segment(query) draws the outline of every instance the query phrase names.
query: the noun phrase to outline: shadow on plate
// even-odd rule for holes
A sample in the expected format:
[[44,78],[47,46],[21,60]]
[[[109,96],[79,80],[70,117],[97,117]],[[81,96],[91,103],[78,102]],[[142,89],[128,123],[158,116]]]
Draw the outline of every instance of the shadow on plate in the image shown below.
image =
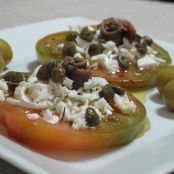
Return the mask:
[[29,70],[29,71],[33,71],[39,64],[40,63],[36,60],[37,61],[33,61],[28,64],[27,67]]
[[159,116],[167,119],[174,120],[174,113],[169,110],[166,106],[165,106],[158,108],[157,111],[156,111]]
[[150,99],[155,103],[159,104],[163,104],[162,98],[161,97],[159,93],[155,93],[154,95],[150,96]]
[[72,162],[70,161],[76,162],[81,161],[92,160],[97,158],[101,158],[103,156],[109,155],[109,154],[124,148],[127,146],[125,144],[124,146],[115,148],[111,148],[102,150],[83,151],[69,151],[61,150],[57,151],[56,156],[55,154],[47,155],[47,156],[58,160],[67,161]]
[[14,143],[15,143],[20,147],[24,148],[28,151],[30,151],[34,153],[37,153],[43,156],[57,160],[59,160],[67,162],[77,162],[81,161],[92,160],[106,156],[121,149],[122,149],[126,148],[129,144],[129,143],[120,147],[116,147],[112,148],[97,150],[85,150],[87,151],[80,150],[82,151],[74,150],[70,151],[66,150],[56,150],[56,152],[48,153],[50,154],[46,153],[36,150],[32,149],[29,147],[10,137],[6,132],[4,128],[0,127],[0,135],[4,136],[6,138]]

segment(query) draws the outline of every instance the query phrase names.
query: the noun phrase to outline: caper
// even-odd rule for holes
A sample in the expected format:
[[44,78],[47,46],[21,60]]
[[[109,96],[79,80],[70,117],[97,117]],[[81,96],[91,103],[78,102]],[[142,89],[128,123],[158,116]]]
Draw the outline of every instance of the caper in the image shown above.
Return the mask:
[[77,68],[75,64],[75,59],[73,57],[67,56],[66,56],[64,60],[64,66],[66,69],[68,75],[71,76],[72,76],[72,75],[76,70]]
[[135,45],[138,50],[140,54],[145,55],[147,52],[147,46],[146,42],[142,41],[144,42],[139,42],[135,44],[137,45]]
[[74,42],[70,41],[65,43],[62,51],[65,56],[73,56],[76,52],[76,46]]
[[92,127],[96,127],[99,123],[100,122],[99,117],[95,110],[91,107],[89,107],[86,109],[85,118],[87,126]]
[[141,36],[137,34],[135,36],[135,42],[141,42]]
[[56,63],[55,61],[50,61],[48,62],[47,62],[40,67],[36,75],[37,78],[42,81],[48,81],[51,77],[52,70]]
[[130,59],[127,57],[123,56],[119,56],[118,59],[118,61],[120,68],[129,68],[130,64]]
[[89,47],[88,52],[90,55],[91,56],[92,56],[102,53],[104,49],[102,45],[98,43],[92,43]]
[[74,31],[72,31],[67,35],[66,39],[69,41],[75,41],[76,37],[78,36],[78,32]]
[[26,73],[11,71],[10,71],[6,73],[3,77],[6,82],[7,82],[9,90],[12,91],[14,91],[17,86],[18,86],[20,82],[25,81],[27,79],[27,75]]
[[115,93],[121,96],[123,96],[125,94],[125,90],[119,86],[115,84],[110,84],[110,86],[114,91]]
[[94,31],[96,30],[91,30],[87,27],[85,27],[81,30],[80,37],[80,38],[89,42],[91,42],[93,39],[96,32]]
[[56,66],[52,69],[51,76],[51,80],[56,83],[59,82],[61,82],[65,79],[66,73],[65,67],[64,69],[63,67],[59,65],[60,66]]
[[149,47],[153,42],[153,41],[149,36],[145,36],[141,39],[143,39],[143,43],[144,41]]
[[105,85],[103,89],[99,92],[100,97],[103,97],[108,101],[112,99],[113,99],[114,95],[114,91],[108,83],[107,85]]

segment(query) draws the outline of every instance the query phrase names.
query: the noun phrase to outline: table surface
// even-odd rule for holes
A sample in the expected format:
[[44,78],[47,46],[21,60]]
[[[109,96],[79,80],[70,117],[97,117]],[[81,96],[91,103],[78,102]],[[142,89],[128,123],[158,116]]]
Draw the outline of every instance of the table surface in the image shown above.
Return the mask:
[[[157,38],[174,44],[174,22],[173,18],[174,12],[174,3],[158,1],[128,0],[89,0],[32,0],[28,1],[20,0],[0,0],[0,30],[11,27],[18,26],[30,23],[53,19],[58,18],[65,17],[80,16],[100,20],[110,17],[118,17],[127,19],[131,21],[135,25],[138,30],[139,34],[147,34],[152,37]],[[0,173],[7,174],[15,173],[16,174],[25,174],[23,172],[1,159],[0,160]]]

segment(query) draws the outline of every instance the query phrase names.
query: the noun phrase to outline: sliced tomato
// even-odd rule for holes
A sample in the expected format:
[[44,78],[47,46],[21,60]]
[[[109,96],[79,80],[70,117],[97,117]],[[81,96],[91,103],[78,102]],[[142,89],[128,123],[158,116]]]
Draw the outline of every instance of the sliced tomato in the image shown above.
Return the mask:
[[56,45],[58,44],[66,42],[66,36],[67,36],[69,32],[67,31],[68,32],[64,31],[66,32],[61,32],[48,35],[38,41],[36,45],[36,49],[37,55],[39,62],[43,64],[44,63],[50,60],[50,59],[54,59],[59,60],[61,57],[62,59],[62,50]]
[[60,122],[55,125],[51,125],[40,118],[35,120],[28,119],[26,115],[26,111],[37,112],[27,108],[24,108],[8,104],[9,103],[0,103],[0,119],[1,123],[6,129],[10,137],[11,137],[25,145],[36,150],[49,153],[55,152],[61,149],[72,150],[86,150],[99,149],[113,147],[122,145],[127,143],[131,141],[136,137],[137,133],[143,129],[146,117],[146,111],[143,105],[136,98],[131,95],[131,97],[137,106],[136,113],[127,115],[119,113],[115,113],[115,116],[107,120],[103,121],[94,129],[86,129],[74,130],[68,122]]
[[[133,66],[128,70],[128,72],[121,75],[117,74],[119,75],[112,76],[108,74],[107,70],[100,68],[93,70],[93,76],[97,76],[105,78],[109,83],[117,83],[121,86],[128,89],[132,89],[146,87],[150,87],[155,85],[155,82],[156,76],[160,69],[170,64],[171,64],[171,59],[167,51],[166,51],[156,43],[154,43],[150,46],[157,52],[157,56],[161,58],[167,62],[160,67],[147,69],[140,71],[137,67]],[[63,43],[67,41],[66,38],[69,33],[70,32],[61,32],[57,33],[51,34],[39,40],[36,45],[36,49],[39,61],[43,63],[51,59],[56,59],[58,60],[63,58],[61,48],[57,47],[57,43]]]

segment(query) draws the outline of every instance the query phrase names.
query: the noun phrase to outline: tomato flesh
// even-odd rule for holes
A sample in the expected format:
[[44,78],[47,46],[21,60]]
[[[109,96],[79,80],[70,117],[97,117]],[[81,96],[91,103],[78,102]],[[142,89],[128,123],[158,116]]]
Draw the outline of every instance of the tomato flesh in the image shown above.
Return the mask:
[[6,129],[9,135],[10,136],[25,145],[33,149],[49,153],[55,152],[61,149],[70,150],[87,150],[100,149],[118,146],[125,144],[133,140],[138,132],[143,129],[145,121],[146,115],[146,111],[143,105],[136,99],[131,94],[131,97],[137,106],[136,113],[129,115],[125,115],[120,113],[116,113],[116,116],[106,121],[101,121],[99,125],[94,129],[85,129],[75,130],[71,127],[69,123],[65,122],[60,122],[55,125],[51,125],[40,118],[36,120],[27,119],[25,111],[33,112],[33,110],[26,108],[19,107],[6,103],[0,103],[0,119],[1,123]]

